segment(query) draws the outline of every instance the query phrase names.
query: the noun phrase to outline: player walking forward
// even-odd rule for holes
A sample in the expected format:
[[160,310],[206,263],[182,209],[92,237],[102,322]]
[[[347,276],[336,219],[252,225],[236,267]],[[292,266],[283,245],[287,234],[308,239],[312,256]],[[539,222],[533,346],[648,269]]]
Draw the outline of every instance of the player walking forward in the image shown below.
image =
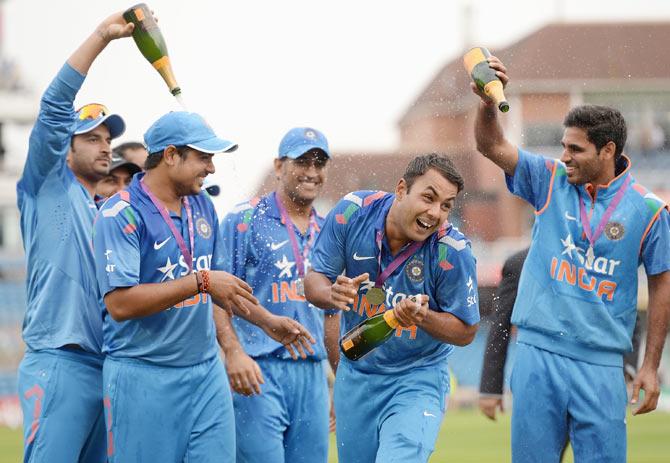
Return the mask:
[[28,154],[23,174],[17,186],[18,206],[20,211],[22,236],[27,258],[27,309],[23,327],[23,336],[27,349],[18,372],[19,392],[24,419],[24,461],[103,462],[106,458],[102,400],[101,301],[94,275],[94,260],[90,242],[96,207],[94,193],[98,182],[107,175],[111,161],[111,140],[125,131],[125,122],[99,104],[86,105],[75,113],[73,103],[92,63],[109,42],[132,34],[133,25],[127,25],[119,13],[109,17],[84,41],[63,66],[43,95],[37,120],[30,137]]
[[[659,394],[657,373],[670,315],[670,225],[666,205],[652,193],[635,181],[630,172],[630,161],[623,153],[626,140],[626,124],[618,110],[602,106],[581,106],[573,108],[564,119],[563,150],[561,161],[531,154],[513,145],[504,138],[495,107],[486,97],[478,93],[481,98],[475,128],[478,150],[504,170],[509,190],[529,202],[536,210],[531,247],[524,265],[511,321],[518,327],[518,348],[511,384],[513,394],[512,455],[515,462],[556,462],[569,434],[576,461],[599,461],[620,462],[626,460],[626,392],[623,369],[623,354],[632,350],[631,338],[636,320],[639,264],[644,264],[649,284],[648,333],[643,363],[633,383],[633,403],[637,402],[640,389],[645,391],[644,401],[633,413],[646,413],[655,409]],[[505,84],[508,80],[504,65],[494,56],[488,62]]]
[[[346,463],[399,462],[426,462],[432,452],[446,407],[446,397],[449,391],[447,356],[455,345],[467,345],[474,338],[479,318],[475,263],[468,240],[446,221],[464,181],[447,157],[432,154],[415,158],[409,165],[394,194],[366,191],[350,193],[341,200],[327,217],[313,252],[311,272],[307,275],[305,288],[308,300],[319,307],[343,309],[343,330],[348,330],[366,318],[393,307],[399,323],[395,336],[360,360],[353,362],[343,357],[338,367],[335,388],[335,402],[339,461]],[[407,297],[420,294],[420,306]]]
[[[303,287],[304,277],[311,251],[323,221],[312,207],[326,180],[326,168],[330,155],[325,135],[315,129],[301,127],[289,130],[280,144],[278,157],[275,161],[275,173],[279,181],[279,188],[265,197],[242,204],[222,220],[222,238],[226,255],[231,256],[226,262],[226,270],[251,284],[256,290],[255,295],[270,312],[288,316],[302,323],[316,337],[314,352],[304,360],[293,362],[290,353],[275,341],[263,335],[258,328],[236,316],[234,321],[235,329],[239,335],[239,344],[232,336],[227,338],[233,344],[226,348],[226,365],[233,389],[238,393],[233,396],[237,431],[237,463],[262,461],[269,463],[326,462],[328,457],[328,391],[323,361],[327,357],[324,342],[324,313],[305,301]],[[263,375],[253,375],[254,365],[249,356],[257,363]],[[339,317],[330,314],[326,323],[339,323]],[[337,335],[330,342],[337,349]],[[258,377],[264,378],[263,387],[259,385]]]
[[[225,256],[220,245],[217,216],[210,199],[201,189],[205,177],[214,172],[213,153],[233,151],[237,145],[218,137],[198,114],[174,111],[157,120],[144,135],[149,153],[145,166],[146,173],[136,175],[128,188],[106,202],[96,221],[94,239],[97,276],[104,302],[104,394],[110,461],[213,462],[235,460],[234,419],[230,391],[216,343],[216,330],[212,312],[212,299],[223,308],[242,307],[241,299],[257,304],[247,283],[221,270]],[[273,323],[273,333],[291,343],[304,329],[293,320],[283,319],[283,323]],[[218,318],[223,312],[217,308],[214,316]]]

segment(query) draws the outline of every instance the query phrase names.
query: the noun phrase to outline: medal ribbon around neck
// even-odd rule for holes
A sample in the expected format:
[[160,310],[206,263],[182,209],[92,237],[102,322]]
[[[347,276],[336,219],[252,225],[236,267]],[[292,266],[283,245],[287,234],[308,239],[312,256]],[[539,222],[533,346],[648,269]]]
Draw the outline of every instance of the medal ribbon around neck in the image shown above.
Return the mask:
[[423,242],[413,242],[407,246],[401,253],[397,255],[387,267],[382,271],[381,257],[382,251],[383,232],[381,230],[377,230],[376,237],[376,243],[378,250],[377,263],[378,261],[378,274],[375,280],[374,288],[382,289],[384,283],[393,272],[401,265],[422,246]]
[[189,201],[187,197],[182,197],[182,203],[186,211],[187,216],[190,246],[190,253],[181,234],[177,229],[173,221],[170,217],[167,208],[161,203],[158,200],[146,185],[143,177],[140,183],[143,190],[147,195],[160,214],[163,220],[167,225],[171,231],[179,247],[188,267],[190,274],[193,269],[194,241],[194,229],[192,212]]
[[582,196],[579,195],[580,214],[583,226],[583,230],[590,245],[591,254],[597,240],[602,234],[609,219],[622,199],[632,177],[628,176],[626,178],[602,216],[602,217],[594,233],[592,230],[590,220],[586,212],[586,208]]
[[281,200],[275,192],[275,201],[280,212],[281,218],[287,229],[295,260],[300,280],[304,279],[306,270],[305,267],[305,262],[315,239],[317,225],[316,222],[316,215],[314,209],[311,210],[308,232],[309,236],[308,240],[301,252],[295,232],[296,228]]

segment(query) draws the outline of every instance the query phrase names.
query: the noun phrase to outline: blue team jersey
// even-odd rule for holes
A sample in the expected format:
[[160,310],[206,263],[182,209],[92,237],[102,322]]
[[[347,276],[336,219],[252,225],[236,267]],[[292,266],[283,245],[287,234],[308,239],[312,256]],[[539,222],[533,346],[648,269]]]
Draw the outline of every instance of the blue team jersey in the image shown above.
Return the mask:
[[[373,285],[378,273],[376,233],[384,228],[387,214],[396,196],[385,192],[360,191],[347,194],[328,215],[316,243],[312,257],[312,268],[333,281],[343,272],[351,278],[368,271],[370,278],[360,288],[351,310],[343,313],[342,334],[364,320],[392,307],[402,299],[415,294],[426,294],[430,297],[429,310],[451,313],[469,326],[480,322],[475,259],[472,253],[470,243],[463,234],[447,224],[427,239],[420,248],[391,274],[384,284],[386,300],[377,306],[368,303],[365,293]],[[401,373],[415,368],[435,365],[445,369],[447,355],[453,350],[453,346],[436,340],[427,333],[413,326],[408,328],[397,327],[395,336],[363,358],[355,362],[342,358],[358,370],[374,373]],[[386,268],[393,259],[386,238],[382,243],[382,268]]]
[[30,137],[28,155],[22,176],[17,185],[18,208],[20,212],[22,237],[27,259],[27,305],[23,328],[23,338],[29,350],[55,349],[68,344],[77,344],[87,351],[100,354],[102,339],[102,321],[100,315],[100,298],[94,272],[94,260],[90,242],[95,214],[97,210],[95,202],[67,165],[66,160],[75,125],[74,99],[85,78],[66,63],[43,95],[39,115]]
[[[187,276],[189,270],[172,232],[140,185],[140,181],[144,174],[136,174],[128,188],[110,198],[102,207],[96,219],[94,237],[97,279],[102,297],[115,289],[135,286],[146,283],[160,283]],[[208,360],[217,354],[216,339],[211,300],[208,294],[198,294],[170,308],[147,317],[119,322],[115,321],[105,309],[102,314],[104,339],[103,353],[116,358],[133,358],[165,366],[189,366]],[[208,196],[202,193],[196,196],[189,196],[195,231],[195,250],[193,258],[193,270],[220,269],[223,258],[219,244],[217,215]],[[182,206],[181,217],[170,211],[171,218],[189,248],[188,222],[185,210]]]
[[[319,360],[326,358],[324,343],[324,314],[306,301],[305,297],[299,294],[295,282],[299,278],[296,262],[286,226],[282,221],[281,214],[277,206],[275,192],[260,199],[256,199],[240,204],[221,221],[221,237],[225,255],[230,257],[224,262],[224,269],[249,283],[260,303],[273,314],[290,317],[302,324],[316,338],[315,353],[312,359]],[[255,358],[268,355],[288,359],[290,355],[284,346],[270,338],[258,327],[238,317],[234,317],[234,325],[240,341],[246,353]],[[310,233],[302,234],[296,228],[294,232],[300,248],[314,245],[310,240]],[[323,217],[315,216],[318,232],[323,223]],[[309,268],[309,255],[305,265]]]
[[[510,191],[529,202],[536,210],[530,250],[522,271],[518,293],[511,322],[519,327],[519,340],[552,352],[596,364],[622,366],[622,353],[632,350],[631,338],[636,318],[638,283],[638,267],[643,263],[648,275],[660,274],[670,269],[670,226],[667,207],[659,198],[635,181],[630,174],[630,161],[624,157],[621,173],[606,186],[576,186],[568,183],[565,167],[560,161],[535,155],[519,150],[519,160],[513,177],[506,178]],[[628,177],[629,186],[593,248],[595,257],[591,263],[586,257],[589,246],[580,215],[579,198],[583,200],[593,231],[597,227],[605,211]],[[594,200],[589,191],[595,191]]]

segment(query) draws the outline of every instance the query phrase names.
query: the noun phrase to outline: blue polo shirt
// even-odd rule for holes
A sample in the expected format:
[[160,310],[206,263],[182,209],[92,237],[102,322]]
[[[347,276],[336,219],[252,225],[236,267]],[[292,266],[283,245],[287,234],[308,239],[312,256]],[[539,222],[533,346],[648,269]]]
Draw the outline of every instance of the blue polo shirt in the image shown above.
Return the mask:
[[[470,242],[458,230],[447,224],[427,239],[419,249],[391,274],[384,284],[386,300],[377,306],[368,303],[365,293],[373,285],[378,273],[376,232],[384,229],[386,217],[396,195],[378,191],[359,191],[347,194],[327,216],[312,255],[312,268],[333,281],[343,272],[350,278],[368,272],[371,278],[361,286],[351,310],[343,313],[342,334],[364,320],[392,307],[405,297],[417,294],[429,295],[429,310],[451,313],[469,326],[480,322],[475,259],[472,254]],[[364,372],[393,374],[406,372],[417,367],[436,366],[445,369],[447,356],[453,349],[452,345],[438,341],[424,331],[414,327],[396,329],[395,336],[363,358],[353,363],[342,356],[342,361],[350,362],[352,367]],[[382,268],[386,268],[393,260],[388,243],[384,238],[381,253]]]
[[[519,159],[513,176],[506,178],[509,190],[529,202],[536,210],[530,250],[522,271],[511,323],[519,327],[519,341],[572,358],[600,365],[622,366],[623,353],[633,350],[631,340],[636,318],[638,286],[638,267],[643,264],[648,275],[656,275],[670,270],[670,224],[667,206],[658,197],[634,180],[630,173],[630,161],[624,156],[616,177],[606,186],[571,185],[567,180],[565,165],[559,161],[519,150]],[[584,224],[580,216],[580,197],[590,218],[590,226],[594,232],[619,189],[623,188],[627,178],[630,183],[616,209],[605,224],[604,231],[595,243],[593,263],[586,258],[589,243],[584,233]]]
[[[309,358],[313,360],[320,360],[326,358],[324,343],[324,313],[307,302],[304,296],[298,293],[296,282],[299,277],[287,227],[282,221],[281,214],[277,206],[276,195],[274,192],[260,199],[256,199],[240,204],[221,221],[221,237],[225,255],[230,257],[223,264],[225,270],[244,280],[251,285],[261,305],[274,314],[293,318],[303,325],[314,337],[317,341],[314,346],[315,354]],[[234,317],[234,325],[240,341],[246,353],[254,358],[269,356],[290,359],[290,355],[284,346],[269,337],[258,327],[238,317]],[[300,248],[315,245],[310,240],[310,232],[303,234],[295,227],[294,233]],[[315,214],[317,236],[324,219]],[[308,255],[307,268],[310,263]]]
[[100,297],[95,277],[93,252],[90,244],[94,218],[97,210],[94,200],[73,174],[66,161],[75,126],[74,99],[86,78],[66,63],[51,83],[43,95],[37,120],[30,136],[28,153],[23,173],[17,185],[17,197],[20,214],[22,238],[27,260],[27,305],[23,328],[23,338],[30,351],[58,348],[68,344],[77,344],[88,352],[100,354],[102,341],[102,320],[100,316]]
[[[172,232],[139,183],[145,174],[136,174],[127,189],[111,197],[101,209],[96,219],[93,242],[96,260],[96,273],[102,297],[117,288],[125,288],[147,283],[161,283],[187,276],[189,270]],[[203,362],[218,354],[211,299],[208,294],[199,294],[168,309],[147,317],[119,322],[115,321],[105,309],[102,314],[104,339],[103,353],[116,358],[132,358],[167,366],[188,366]],[[193,214],[195,250],[193,258],[193,270],[220,269],[223,258],[218,236],[218,219],[210,198],[204,193],[188,197]],[[190,244],[186,211],[182,205],[181,217],[170,211],[170,217],[181,234],[188,248]]]

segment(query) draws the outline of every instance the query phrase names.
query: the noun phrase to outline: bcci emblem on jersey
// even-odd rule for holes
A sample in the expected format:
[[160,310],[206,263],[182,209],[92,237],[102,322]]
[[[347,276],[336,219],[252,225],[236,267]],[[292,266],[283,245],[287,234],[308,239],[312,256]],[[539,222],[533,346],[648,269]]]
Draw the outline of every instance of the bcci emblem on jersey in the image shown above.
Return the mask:
[[205,239],[209,239],[212,233],[212,229],[210,225],[205,218],[201,217],[196,220],[196,229],[198,234]]
[[616,241],[620,240],[624,235],[625,230],[623,224],[616,222],[609,222],[605,227],[605,232],[606,236],[609,240]]
[[419,283],[423,282],[424,276],[424,266],[423,261],[416,257],[415,257],[406,265],[405,270],[407,276],[411,281],[415,283]]

